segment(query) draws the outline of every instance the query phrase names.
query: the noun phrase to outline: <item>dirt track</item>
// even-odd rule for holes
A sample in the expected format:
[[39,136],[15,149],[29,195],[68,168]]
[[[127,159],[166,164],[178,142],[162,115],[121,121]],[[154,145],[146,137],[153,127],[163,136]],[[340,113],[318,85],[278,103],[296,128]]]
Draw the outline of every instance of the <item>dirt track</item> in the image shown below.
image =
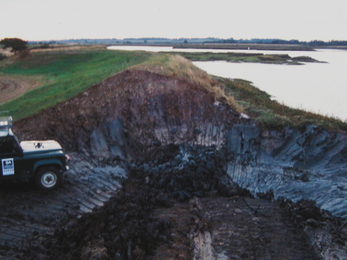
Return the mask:
[[0,75],[0,94],[1,92],[0,100],[0,104],[1,104],[19,97],[27,92],[32,90],[42,85],[42,83],[39,79],[30,77],[26,77],[6,76]]

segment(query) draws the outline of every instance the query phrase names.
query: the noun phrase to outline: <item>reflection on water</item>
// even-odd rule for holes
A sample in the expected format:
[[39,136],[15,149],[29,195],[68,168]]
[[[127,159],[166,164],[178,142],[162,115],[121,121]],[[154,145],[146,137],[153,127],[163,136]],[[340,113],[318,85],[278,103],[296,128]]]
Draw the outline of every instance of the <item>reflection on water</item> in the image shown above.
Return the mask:
[[113,46],[108,49],[136,50],[155,51],[177,51],[200,52],[238,52],[253,53],[276,54],[287,54],[292,57],[303,56],[309,56],[317,60],[328,62],[326,63],[308,63],[302,66],[288,65],[280,65],[249,63],[229,63],[221,61],[209,62],[194,62],[194,64],[208,73],[214,75],[230,78],[240,78],[252,81],[255,86],[273,96],[273,98],[280,102],[295,108],[299,108],[325,115],[338,117],[343,120],[347,120],[347,74],[345,71],[347,67],[347,51],[339,50],[320,50],[312,52],[300,51],[267,51],[245,50],[213,50],[191,49],[173,49],[170,47],[127,46]]

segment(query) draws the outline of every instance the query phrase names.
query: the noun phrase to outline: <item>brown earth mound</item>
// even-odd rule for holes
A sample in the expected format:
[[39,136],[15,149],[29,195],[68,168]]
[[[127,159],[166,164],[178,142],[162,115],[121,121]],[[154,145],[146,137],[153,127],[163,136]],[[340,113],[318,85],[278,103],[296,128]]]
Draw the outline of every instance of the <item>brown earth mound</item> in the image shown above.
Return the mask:
[[[159,144],[167,144],[173,142],[192,142],[196,144],[221,145],[223,139],[222,132],[230,128],[233,124],[241,122],[237,114],[227,105],[219,104],[213,105],[216,100],[215,95],[186,81],[145,71],[125,71],[107,79],[99,84],[92,86],[88,90],[65,102],[22,120],[15,122],[14,129],[20,139],[57,139],[63,145],[66,150],[83,151],[94,151],[93,156],[102,154],[106,157],[110,156],[96,144],[105,142],[110,145],[106,151],[119,146],[123,157],[145,157]],[[119,124],[117,120],[121,121],[121,133],[126,135],[128,143],[124,144],[117,138],[112,136],[112,125]],[[118,130],[114,135],[121,135]]]

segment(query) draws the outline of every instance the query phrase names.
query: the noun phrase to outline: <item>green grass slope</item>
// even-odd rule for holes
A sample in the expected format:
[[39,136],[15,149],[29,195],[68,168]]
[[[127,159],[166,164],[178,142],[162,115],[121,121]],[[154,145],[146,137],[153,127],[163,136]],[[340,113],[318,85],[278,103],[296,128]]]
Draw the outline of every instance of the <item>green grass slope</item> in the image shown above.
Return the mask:
[[18,76],[43,76],[44,84],[43,86],[27,93],[16,99],[0,105],[0,111],[8,110],[15,120],[25,117],[70,98],[108,77],[134,65],[141,63],[147,59],[150,55],[149,53],[141,52],[111,51],[103,50],[92,50],[90,51],[59,51],[33,52],[30,57],[22,60],[10,61],[2,61],[0,64],[0,73],[5,75]]

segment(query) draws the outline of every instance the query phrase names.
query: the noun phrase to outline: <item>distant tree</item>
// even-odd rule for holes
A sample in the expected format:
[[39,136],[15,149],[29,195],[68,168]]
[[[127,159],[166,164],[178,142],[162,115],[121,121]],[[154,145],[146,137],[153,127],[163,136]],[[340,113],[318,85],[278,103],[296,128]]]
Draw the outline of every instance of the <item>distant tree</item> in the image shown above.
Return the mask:
[[187,44],[189,42],[186,40],[184,40],[184,44]]
[[340,46],[338,45],[342,46],[346,46],[347,45],[347,41],[339,41],[333,40],[329,42],[328,41],[327,45],[334,46]]
[[315,41],[310,41],[308,44],[308,45],[313,46],[324,46],[325,44],[325,42],[320,40],[313,40]]
[[41,44],[40,47],[40,48],[45,49],[50,48],[50,45],[47,43],[43,43],[45,44]]
[[288,42],[291,44],[299,44],[299,42],[300,41],[296,40],[293,39]]
[[17,38],[6,38],[2,40],[1,39],[0,44],[4,45],[3,46],[3,49],[10,47],[12,48],[12,52],[22,51],[26,49],[27,49],[27,42],[21,39]]

